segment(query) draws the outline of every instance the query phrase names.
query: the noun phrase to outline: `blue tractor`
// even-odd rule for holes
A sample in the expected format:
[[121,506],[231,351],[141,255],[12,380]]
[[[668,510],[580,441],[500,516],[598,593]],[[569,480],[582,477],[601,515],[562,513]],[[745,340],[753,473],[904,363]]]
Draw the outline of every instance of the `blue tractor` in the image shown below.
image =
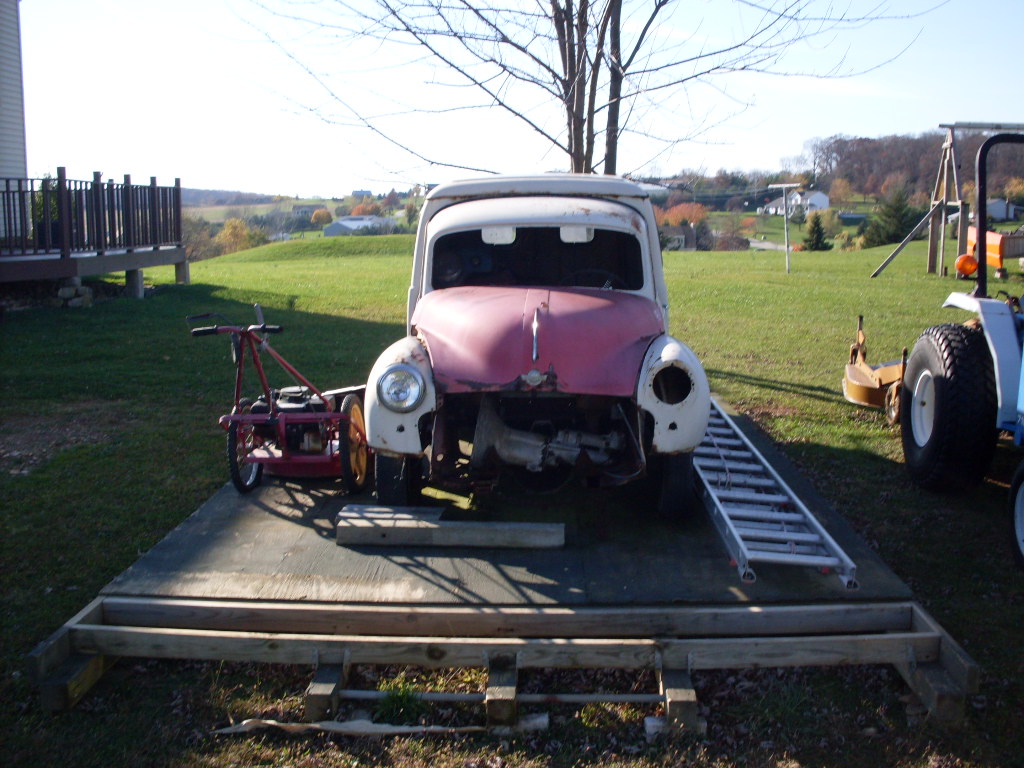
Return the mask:
[[[921,334],[906,362],[899,391],[899,419],[906,466],[914,483],[928,490],[955,490],[980,482],[989,468],[1000,431],[1010,433],[1018,446],[1024,444],[1024,383],[1022,379],[1022,350],[1024,346],[1024,312],[1019,299],[1000,291],[996,298],[988,296],[986,253],[986,207],[987,155],[998,144],[1024,144],[1024,133],[1000,133],[987,138],[977,154],[977,257],[980,262],[973,292],[951,294],[943,305],[972,312],[977,316],[962,324],[946,323],[928,328]],[[1017,561],[1024,567],[1024,461],[1015,472],[1010,490],[1009,509]]]

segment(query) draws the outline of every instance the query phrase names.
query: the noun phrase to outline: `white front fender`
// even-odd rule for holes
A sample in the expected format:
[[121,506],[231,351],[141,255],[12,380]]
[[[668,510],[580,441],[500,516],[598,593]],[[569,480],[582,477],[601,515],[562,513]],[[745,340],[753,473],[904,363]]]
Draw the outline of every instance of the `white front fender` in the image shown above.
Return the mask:
[[[412,336],[407,336],[388,347],[380,356],[371,370],[366,387],[365,402],[365,424],[367,440],[372,449],[390,454],[421,455],[423,451],[419,433],[419,422],[423,416],[435,410],[437,406],[436,393],[429,356],[420,342]],[[388,408],[380,402],[377,385],[381,377],[389,367],[398,363],[410,365],[416,368],[423,378],[426,391],[422,402],[413,410],[403,413],[397,412]]]
[[672,337],[665,335],[654,340],[648,349],[640,371],[637,393],[637,405],[652,416],[654,423],[651,450],[655,453],[675,453],[692,451],[703,439],[710,416],[710,390],[706,375],[697,357],[688,347]]

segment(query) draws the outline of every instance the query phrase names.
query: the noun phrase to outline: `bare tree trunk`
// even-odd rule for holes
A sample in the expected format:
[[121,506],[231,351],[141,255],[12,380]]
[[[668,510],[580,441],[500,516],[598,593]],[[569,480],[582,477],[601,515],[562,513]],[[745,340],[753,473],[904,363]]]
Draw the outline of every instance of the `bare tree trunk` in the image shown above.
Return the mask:
[[608,114],[606,128],[606,146],[604,168],[604,174],[613,175],[617,173],[617,151],[619,132],[619,121],[623,75],[621,52],[620,22],[621,18],[621,0],[609,0],[608,13],[609,17],[609,59]]

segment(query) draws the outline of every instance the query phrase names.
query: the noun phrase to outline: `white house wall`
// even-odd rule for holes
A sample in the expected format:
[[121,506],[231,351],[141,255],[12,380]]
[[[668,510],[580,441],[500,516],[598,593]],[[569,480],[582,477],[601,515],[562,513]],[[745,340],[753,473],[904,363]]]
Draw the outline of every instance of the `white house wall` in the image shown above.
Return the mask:
[[25,178],[27,173],[22,64],[20,35],[19,0],[0,0],[0,178]]

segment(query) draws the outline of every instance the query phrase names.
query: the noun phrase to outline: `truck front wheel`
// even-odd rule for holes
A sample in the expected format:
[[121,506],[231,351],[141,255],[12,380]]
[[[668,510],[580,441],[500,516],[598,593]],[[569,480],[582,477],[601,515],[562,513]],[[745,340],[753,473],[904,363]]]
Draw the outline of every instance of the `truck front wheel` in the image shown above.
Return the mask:
[[390,456],[378,453],[375,456],[375,483],[378,503],[384,506],[411,506],[417,502],[422,484],[419,459],[401,456]]
[[657,516],[667,519],[684,518],[693,513],[698,503],[695,484],[695,476],[692,453],[684,453],[650,457],[648,470],[651,483],[652,505]]
[[996,396],[992,362],[983,331],[962,325],[944,324],[925,329],[909,357],[901,389],[900,418],[902,441],[906,465],[913,483],[928,490],[953,490],[978,484],[988,469],[996,443]]

